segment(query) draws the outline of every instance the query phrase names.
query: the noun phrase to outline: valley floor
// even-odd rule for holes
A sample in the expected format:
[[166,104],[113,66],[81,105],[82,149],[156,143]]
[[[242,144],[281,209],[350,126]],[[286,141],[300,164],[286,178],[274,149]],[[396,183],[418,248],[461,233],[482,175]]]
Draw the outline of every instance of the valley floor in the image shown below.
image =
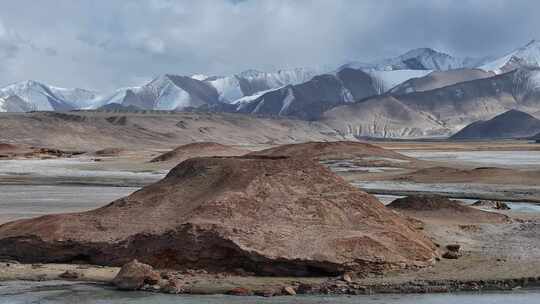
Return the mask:
[[[422,230],[444,249],[447,244],[462,244],[463,256],[455,260],[441,259],[431,267],[363,278],[354,278],[350,283],[337,278],[272,278],[200,273],[181,274],[188,293],[226,293],[236,287],[243,287],[261,294],[291,285],[322,293],[418,292],[490,289],[506,290],[518,287],[537,286],[540,281],[540,209],[536,204],[540,201],[540,179],[531,179],[540,168],[540,146],[522,141],[505,142],[450,143],[446,142],[379,142],[375,144],[401,152],[418,160],[402,161],[381,158],[325,160],[325,164],[354,185],[380,196],[381,201],[388,202],[396,197],[381,194],[399,195],[424,193],[440,193],[456,198],[483,199],[495,199],[514,202],[510,211],[494,211],[510,216],[508,223],[472,223],[458,219],[442,221],[438,218],[427,218],[420,214],[416,218],[424,223]],[[0,199],[0,223],[8,221],[51,213],[89,210],[121,197],[163,177],[176,163],[151,163],[147,162],[163,151],[143,150],[110,157],[84,156],[67,159],[33,160],[0,160],[0,188],[2,192]],[[78,273],[76,281],[109,283],[119,268],[84,265],[42,264],[21,264],[3,260],[0,264],[0,281],[26,280],[37,281],[61,279],[60,275],[68,270]],[[252,145],[247,149],[260,150],[268,145]],[[422,170],[441,168],[436,171],[427,171],[431,178],[426,178]],[[479,167],[494,170],[484,176]]]

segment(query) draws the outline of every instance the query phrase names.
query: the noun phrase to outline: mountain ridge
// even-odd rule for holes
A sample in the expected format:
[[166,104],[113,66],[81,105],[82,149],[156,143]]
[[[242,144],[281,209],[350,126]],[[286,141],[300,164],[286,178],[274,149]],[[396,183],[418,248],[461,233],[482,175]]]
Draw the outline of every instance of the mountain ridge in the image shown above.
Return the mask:
[[473,122],[449,138],[454,139],[497,139],[520,138],[525,138],[533,136],[538,133],[540,133],[540,120],[529,114],[524,112],[513,109],[496,116],[490,120]]
[[540,88],[539,84],[540,76],[540,69],[528,69],[524,68],[487,78],[472,80],[428,91],[417,92],[401,95],[386,94],[369,98],[360,102],[336,107],[324,113],[321,120],[346,136],[365,137],[445,137],[453,134],[472,122],[488,119],[511,109],[518,109],[525,112],[534,113],[540,110]]

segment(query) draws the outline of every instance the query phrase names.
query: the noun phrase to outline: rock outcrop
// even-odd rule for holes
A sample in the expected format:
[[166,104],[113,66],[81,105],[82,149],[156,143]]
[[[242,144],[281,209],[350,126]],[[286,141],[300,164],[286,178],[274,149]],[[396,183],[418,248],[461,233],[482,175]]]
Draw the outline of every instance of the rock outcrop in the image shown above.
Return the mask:
[[225,156],[240,156],[248,153],[250,151],[212,142],[196,142],[180,146],[170,151],[153,158],[150,162],[164,162],[169,161],[179,163],[187,159],[195,157]]
[[458,201],[454,201],[442,196],[436,195],[415,195],[397,199],[387,206],[391,208],[411,217],[430,218],[436,218],[442,221],[458,221],[478,223],[504,223],[510,219],[505,215],[484,211],[465,205]]
[[511,208],[506,203],[501,201],[485,200],[479,200],[472,204],[472,206],[482,208],[498,210],[510,210]]
[[231,272],[241,269],[260,275],[300,276],[321,275],[334,275],[348,271],[365,274],[400,268],[419,267],[431,264],[435,255],[435,246],[422,232],[414,228],[411,223],[386,207],[372,196],[357,189],[318,163],[307,159],[276,157],[237,157],[193,158],[183,162],[170,171],[164,179],[99,209],[80,213],[51,215],[8,223],[0,226],[0,255],[26,262],[60,262],[83,261],[94,264],[109,265],[122,265],[134,259],[158,268],[201,269],[212,272]]
[[122,290],[138,290],[142,288],[145,284],[149,285],[153,285],[158,284],[161,278],[159,273],[154,270],[152,266],[138,262],[136,259],[130,262],[123,265],[119,272],[113,280],[113,284],[118,288]]
[[461,249],[461,245],[457,244],[450,244],[446,246],[446,250],[447,250],[442,256],[443,258],[448,259],[457,259],[461,257],[462,255]]
[[288,144],[250,153],[249,155],[272,156],[285,156],[299,158],[310,158],[316,160],[349,159],[372,157],[393,159],[410,161],[414,159],[390,150],[388,150],[372,144],[362,142],[350,141],[335,141],[333,142],[309,142],[298,144]]

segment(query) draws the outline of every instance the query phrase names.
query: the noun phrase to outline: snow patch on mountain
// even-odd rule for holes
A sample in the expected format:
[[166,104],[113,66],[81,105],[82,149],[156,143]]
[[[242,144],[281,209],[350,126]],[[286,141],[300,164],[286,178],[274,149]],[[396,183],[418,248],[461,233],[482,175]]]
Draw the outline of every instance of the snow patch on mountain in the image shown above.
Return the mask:
[[519,67],[540,67],[540,41],[532,40],[528,44],[513,51],[499,58],[485,64],[480,67],[482,69],[488,71],[492,71],[498,74],[504,73]]
[[203,81],[209,78],[210,77],[204,74],[195,74],[191,76],[191,78],[201,81]]
[[3,108],[5,107],[6,100],[5,99],[0,97],[0,112],[7,112],[7,109]]
[[232,103],[236,100],[244,97],[239,81],[236,77],[232,76],[226,77],[220,77],[208,78],[204,80],[211,84],[218,92],[220,101],[226,103]]
[[233,104],[240,106],[243,104],[248,103],[259,98],[260,97],[269,92],[276,91],[277,91],[283,88],[284,87],[277,87],[279,88],[267,89],[269,90],[260,91],[252,95],[250,95],[234,100],[234,101],[230,103]]
[[162,110],[170,110],[179,109],[192,106],[191,102],[190,94],[175,84],[168,75],[164,75],[155,79],[151,82],[140,89],[146,95],[150,95],[155,98],[153,109]]
[[291,87],[289,87],[287,91],[287,93],[283,101],[283,105],[280,111],[279,110],[279,115],[281,115],[287,111],[294,99],[294,94]]
[[433,71],[431,70],[395,70],[387,71],[369,70],[365,71],[372,76],[378,85],[380,95],[390,90],[396,86],[410,79],[415,78],[422,77],[427,75]]

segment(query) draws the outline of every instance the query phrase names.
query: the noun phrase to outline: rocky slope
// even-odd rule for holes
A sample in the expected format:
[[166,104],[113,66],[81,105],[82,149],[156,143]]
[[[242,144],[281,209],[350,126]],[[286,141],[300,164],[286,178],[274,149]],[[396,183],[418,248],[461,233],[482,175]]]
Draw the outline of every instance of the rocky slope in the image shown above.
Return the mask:
[[321,121],[333,128],[345,136],[364,137],[401,138],[409,138],[450,134],[453,130],[449,127],[445,126],[435,118],[426,113],[420,113],[397,98],[390,95],[378,96],[365,101],[343,106],[339,106],[324,113]]
[[80,213],[52,215],[0,225],[0,256],[11,258],[26,262],[71,262],[75,261],[106,265],[121,265],[135,259],[155,267],[183,269],[204,269],[210,271],[236,271],[240,268],[260,275],[301,276],[338,274],[349,270],[362,274],[377,273],[392,269],[430,265],[435,255],[435,246],[408,221],[385,207],[372,196],[360,191],[312,160],[291,158],[240,157],[235,158],[198,158],[186,160],[169,172],[165,179],[96,210]]
[[82,111],[67,113],[0,113],[1,140],[6,142],[62,149],[93,151],[109,147],[125,148],[132,150],[154,148],[171,149],[183,144],[191,143],[195,141],[208,141],[232,145],[265,144],[280,144],[309,141],[331,141],[340,140],[344,138],[327,126],[317,122],[307,122],[299,120],[260,118],[237,114],[219,113],[166,113],[96,112]]
[[494,139],[523,138],[530,137],[540,132],[540,120],[527,113],[515,110],[510,110],[491,119],[486,121],[481,121],[475,122],[467,126],[452,136],[451,139]]
[[540,71],[536,69],[519,69],[501,75],[460,83],[433,90],[411,93],[397,96],[385,95],[371,98],[354,104],[339,106],[324,113],[322,121],[333,127],[346,135],[381,137],[420,137],[449,136],[471,123],[480,120],[489,119],[511,109],[516,109],[531,113],[537,112],[540,108],[539,97],[540,90],[539,79]]
[[456,70],[440,71],[434,71],[423,77],[412,78],[398,85],[390,90],[389,93],[393,95],[401,95],[409,93],[431,90],[467,81],[491,77],[495,74],[478,69],[454,69]]

